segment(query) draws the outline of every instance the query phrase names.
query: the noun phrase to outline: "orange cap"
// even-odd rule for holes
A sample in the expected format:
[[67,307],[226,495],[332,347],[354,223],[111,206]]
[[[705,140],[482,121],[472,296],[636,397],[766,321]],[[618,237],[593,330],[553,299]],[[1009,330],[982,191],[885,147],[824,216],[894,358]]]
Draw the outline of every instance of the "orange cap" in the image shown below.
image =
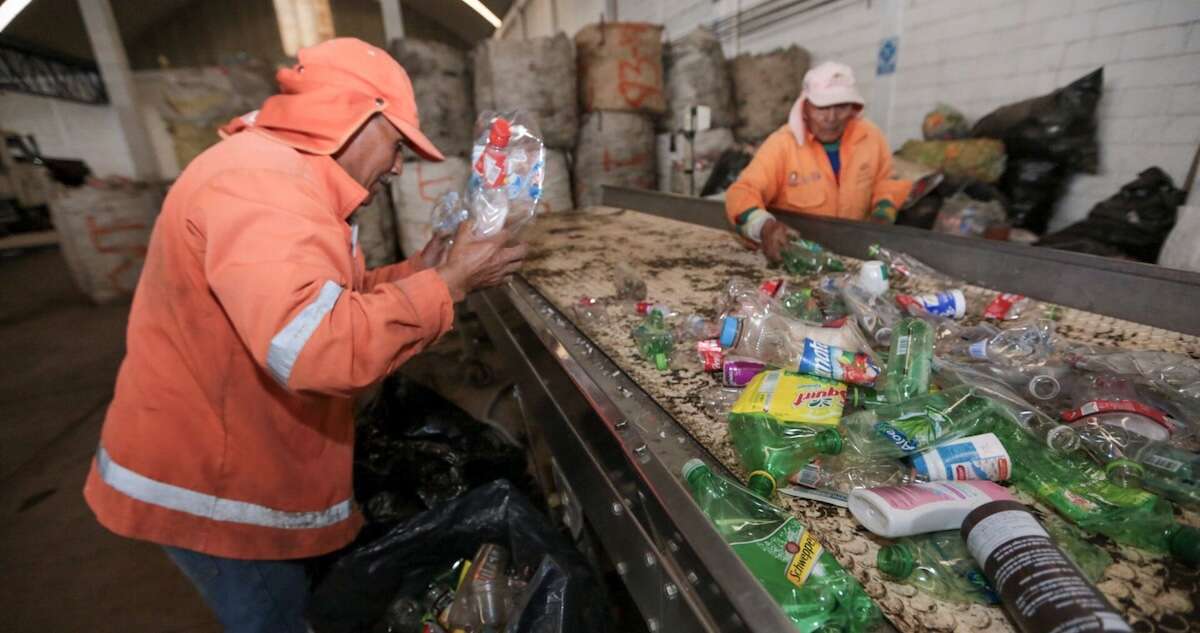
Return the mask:
[[276,76],[281,92],[267,99],[258,112],[236,119],[221,131],[231,135],[252,124],[293,147],[311,153],[329,155],[335,153],[374,113],[381,113],[404,135],[409,145],[424,158],[435,161],[444,160],[444,156],[421,131],[412,83],[402,66],[385,51],[354,38],[337,38],[300,50],[296,66],[279,70]]

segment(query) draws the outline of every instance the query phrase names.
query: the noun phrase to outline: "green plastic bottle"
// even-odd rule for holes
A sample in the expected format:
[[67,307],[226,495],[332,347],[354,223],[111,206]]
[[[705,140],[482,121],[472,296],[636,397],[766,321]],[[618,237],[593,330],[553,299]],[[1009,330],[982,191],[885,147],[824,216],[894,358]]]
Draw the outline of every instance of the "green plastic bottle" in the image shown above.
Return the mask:
[[1056,510],[1059,514],[1084,530],[1103,534],[1121,543],[1160,553],[1169,553],[1179,561],[1193,568],[1200,567],[1200,529],[1177,523],[1171,502],[1143,489],[1119,486],[1108,480],[1105,470],[1081,451],[1052,453],[1031,436],[1004,418],[996,416],[990,419],[989,430],[997,435],[1009,453],[1014,465],[1012,480],[1018,488]]
[[634,330],[632,334],[641,356],[646,360],[654,362],[659,371],[664,372],[669,369],[669,359],[674,349],[673,335],[666,326],[662,312],[658,310],[652,310]]
[[692,459],[683,466],[683,476],[696,502],[713,523],[720,534],[791,620],[798,631],[837,631],[843,633],[858,633],[872,630],[882,622],[880,611],[855,578],[840,567],[836,560],[797,519],[734,482],[716,475],[700,460]]
[[818,323],[824,321],[825,317],[811,289],[804,289],[793,292],[789,292],[779,301],[787,314],[795,318]]
[[921,319],[913,318],[904,318],[891,333],[888,361],[884,374],[883,392],[888,401],[897,403],[928,393],[932,366],[934,332],[929,323]]
[[887,397],[872,388],[859,385],[847,385],[847,404],[857,409],[872,409],[889,404],[888,403]]
[[876,564],[881,572],[892,579],[913,585],[925,592],[947,601],[959,603],[998,604],[999,599],[969,552],[958,530],[948,530],[899,539],[893,544],[882,547],[876,555]]
[[795,239],[781,254],[784,268],[791,274],[800,275],[817,274],[825,272],[842,272],[846,270],[843,263],[817,243],[809,240],[801,239]]
[[882,457],[901,457],[924,451],[940,442],[979,433],[979,424],[998,406],[972,386],[962,385],[942,391],[915,397],[903,402],[886,404],[869,410],[856,412],[842,419],[841,428],[848,448],[863,456]]

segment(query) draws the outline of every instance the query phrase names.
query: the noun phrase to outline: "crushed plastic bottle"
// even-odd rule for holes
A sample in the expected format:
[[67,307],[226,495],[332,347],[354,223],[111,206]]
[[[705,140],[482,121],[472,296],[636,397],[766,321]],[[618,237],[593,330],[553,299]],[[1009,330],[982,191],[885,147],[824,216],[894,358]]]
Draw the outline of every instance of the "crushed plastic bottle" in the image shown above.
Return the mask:
[[1144,402],[1129,378],[1111,374],[1088,374],[1077,380],[1073,392],[1073,408],[1062,412],[1062,420],[1074,426],[1085,420],[1091,420],[1107,426],[1120,428],[1130,432],[1139,434],[1151,440],[1165,441],[1171,438],[1178,426],[1178,422],[1159,409]]
[[961,536],[956,529],[902,538],[893,544],[882,547],[876,555],[876,564],[881,572],[892,579],[913,585],[925,592],[947,601],[959,603],[998,604],[999,599],[966,547]]
[[470,208],[475,221],[475,231],[479,236],[488,237],[499,232],[504,226],[508,211],[508,200],[506,182],[508,171],[507,167],[508,147],[511,136],[510,122],[502,117],[496,117],[490,122],[487,140],[483,149],[473,164],[474,175],[479,179],[480,186],[474,191],[470,201]]
[[663,312],[653,309],[633,331],[632,335],[643,359],[653,362],[660,373],[669,370],[669,361],[674,350],[674,342],[672,334],[665,324]]
[[847,633],[863,633],[874,630],[883,620],[878,608],[855,578],[840,567],[836,560],[794,516],[772,505],[740,485],[716,475],[702,461],[693,459],[683,466],[683,477],[697,503],[724,539],[782,609],[798,631],[837,631]]
[[904,485],[917,482],[910,468],[897,459],[864,457],[852,451],[845,451],[836,455],[820,455],[806,466],[788,478],[790,482],[804,487],[848,493],[854,489]]
[[976,338],[966,338],[985,328],[962,332],[967,336],[947,337],[939,341],[938,352],[972,361],[988,361],[1015,366],[1042,364],[1053,350],[1054,336],[1054,321],[1042,319],[1025,325],[1008,328]]
[[764,281],[760,286],[760,290],[765,294],[776,300],[787,315],[798,319],[815,322],[823,321],[824,317],[817,299],[810,288],[794,288],[786,279],[776,278]]
[[1156,441],[1122,427],[1105,424],[1093,418],[1075,426],[1085,450],[1103,466],[1108,480],[1122,487],[1140,487],[1159,494],[1177,503],[1191,507],[1200,507],[1200,454],[1175,447],[1166,442]]
[[923,277],[928,281],[944,285],[949,284],[958,284],[959,281],[940,272],[908,254],[898,251],[894,251],[883,247],[879,244],[872,244],[868,249],[868,255],[873,259],[883,261],[888,267],[889,277],[895,279],[906,280],[916,277]]
[[767,313],[750,316],[727,316],[722,319],[721,345],[733,354],[758,359],[777,367],[793,369],[798,367],[804,352],[806,339],[831,347],[835,347],[853,353],[867,353],[870,349],[857,326],[853,322],[848,322],[839,327],[824,327],[789,318],[778,314]]
[[845,272],[845,265],[835,256],[826,250],[819,244],[810,240],[802,239],[795,239],[781,253],[784,268],[791,274],[798,275],[820,274],[826,272]]
[[975,388],[965,385],[916,397],[900,403],[889,404],[843,417],[841,427],[848,449],[868,457],[901,457],[925,451],[940,442],[978,433],[985,418],[997,411],[997,405]]
[[892,333],[887,363],[883,381],[883,391],[887,402],[900,403],[913,397],[925,394],[929,391],[933,352],[933,328],[926,321],[915,318],[906,318],[900,322]]

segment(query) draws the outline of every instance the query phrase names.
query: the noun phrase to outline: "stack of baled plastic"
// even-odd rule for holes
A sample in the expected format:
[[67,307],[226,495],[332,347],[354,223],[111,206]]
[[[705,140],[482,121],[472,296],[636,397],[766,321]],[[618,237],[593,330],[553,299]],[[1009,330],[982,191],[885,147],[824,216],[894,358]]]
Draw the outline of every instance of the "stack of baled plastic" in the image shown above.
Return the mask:
[[731,64],[737,114],[739,121],[735,131],[738,140],[749,143],[759,143],[785,123],[792,104],[801,92],[803,77],[810,65],[810,54],[798,45],[761,54],[743,54],[734,58]]
[[[675,136],[671,144],[674,149],[670,163],[669,191],[681,194],[696,195],[701,191],[720,155],[736,145],[732,129],[737,122],[737,114],[734,106],[732,82],[728,64],[719,41],[709,28],[699,27],[679,40],[667,44],[665,54],[666,88],[670,115],[665,118],[669,133]],[[691,109],[695,106],[707,106],[711,111],[711,128],[696,134],[692,144],[680,131],[688,128]],[[695,170],[690,178],[688,173],[689,165]]]
[[602,186],[607,185],[653,189],[656,185],[654,118],[667,110],[663,87],[662,46],[662,26],[645,23],[610,22],[589,25],[580,30],[575,37],[580,82],[579,101],[584,116],[575,152],[574,183],[577,206],[584,207],[600,204]]

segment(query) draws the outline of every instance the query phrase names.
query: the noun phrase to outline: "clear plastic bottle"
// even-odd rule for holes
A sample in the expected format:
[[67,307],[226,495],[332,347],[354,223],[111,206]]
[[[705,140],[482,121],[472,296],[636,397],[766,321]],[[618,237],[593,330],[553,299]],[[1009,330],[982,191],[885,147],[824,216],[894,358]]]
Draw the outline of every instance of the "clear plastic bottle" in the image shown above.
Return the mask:
[[862,411],[843,417],[841,426],[848,449],[868,457],[901,457],[924,451],[940,442],[978,433],[985,418],[996,413],[998,405],[971,386],[963,385],[938,392],[916,397],[903,402],[881,406],[871,410]]
[[928,281],[943,284],[957,284],[958,281],[940,272],[908,254],[899,251],[895,251],[885,248],[878,244],[873,244],[868,249],[868,253],[871,258],[882,261],[888,266],[889,278],[905,280],[915,277],[921,277]]
[[1108,480],[1123,488],[1140,487],[1157,493],[1182,505],[1200,508],[1200,454],[1175,447],[1165,442],[1150,440],[1139,434],[1117,426],[1107,425],[1095,420],[1080,423],[1075,427],[1087,452],[1103,465]]
[[1054,322],[1049,320],[1039,320],[1028,324],[1000,330],[990,336],[973,339],[949,339],[938,349],[939,353],[949,354],[973,361],[988,361],[1006,364],[1012,366],[1032,365],[1043,363],[1053,350]]
[[853,315],[867,337],[877,345],[886,346],[890,344],[892,332],[902,319],[903,315],[893,302],[887,300],[882,296],[871,297],[856,286],[848,285],[840,289],[840,297],[847,310]]
[[892,579],[913,585],[925,592],[947,601],[961,603],[998,604],[999,600],[970,553],[957,529],[901,538],[893,544],[882,547],[876,555],[876,564],[881,572]]
[[806,487],[848,493],[854,489],[904,485],[917,482],[910,468],[897,459],[879,458],[869,458],[850,451],[846,451],[836,455],[820,455],[806,466],[789,478],[789,482]]
[[1075,384],[1072,396],[1074,408],[1062,413],[1062,419],[1069,424],[1076,425],[1085,420],[1139,434],[1151,440],[1166,441],[1171,437],[1176,424],[1164,412],[1145,402],[1138,394],[1132,381],[1127,377],[1103,373],[1083,375]]
[[929,389],[933,351],[933,329],[928,322],[917,318],[906,318],[900,322],[891,336],[891,343],[883,383],[883,392],[888,402],[899,403],[916,396],[928,393]]
[[507,216],[509,199],[506,185],[507,173],[508,146],[511,135],[510,123],[506,118],[498,117],[491,122],[487,143],[473,167],[475,176],[479,178],[479,187],[474,190],[471,202],[471,211],[475,221],[475,231],[478,235],[486,237],[494,235],[504,228]]
[[716,475],[702,461],[693,459],[683,466],[683,477],[700,509],[707,515],[721,535],[781,608],[799,631],[839,631],[845,633],[864,633],[875,629],[883,620],[879,610],[856,579],[840,567],[836,560],[795,517],[734,482]]
[[723,317],[720,344],[732,354],[758,359],[777,367],[792,369],[797,368],[804,351],[804,343],[807,339],[854,353],[865,352],[869,349],[856,326],[851,322],[835,328],[828,328],[800,321],[775,313],[763,313],[750,316],[727,316]]

